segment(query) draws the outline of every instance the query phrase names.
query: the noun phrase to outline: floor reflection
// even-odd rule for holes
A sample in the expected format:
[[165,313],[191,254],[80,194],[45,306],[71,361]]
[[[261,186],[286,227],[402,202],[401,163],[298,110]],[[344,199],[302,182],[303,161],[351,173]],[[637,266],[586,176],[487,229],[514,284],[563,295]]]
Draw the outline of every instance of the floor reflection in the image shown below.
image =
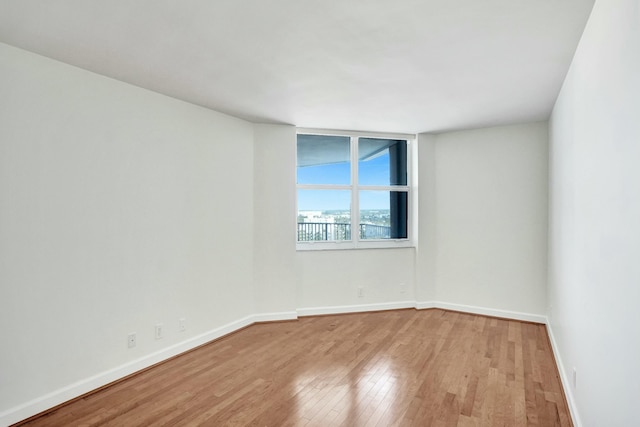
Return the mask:
[[294,382],[295,398],[295,420],[291,418],[292,425],[359,425],[378,420],[394,405],[397,395],[398,376],[393,361],[386,357],[380,357],[369,361],[358,368],[328,361],[321,363],[310,364],[304,371],[299,373]]

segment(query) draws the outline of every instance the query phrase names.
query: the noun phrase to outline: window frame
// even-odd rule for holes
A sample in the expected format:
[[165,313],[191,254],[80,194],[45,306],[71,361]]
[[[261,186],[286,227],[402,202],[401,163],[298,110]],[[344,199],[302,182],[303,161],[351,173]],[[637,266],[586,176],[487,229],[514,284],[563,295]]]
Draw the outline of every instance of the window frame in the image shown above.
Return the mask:
[[[298,190],[345,190],[350,192],[351,198],[350,220],[351,230],[359,230],[360,220],[360,205],[359,200],[361,191],[398,191],[407,193],[407,237],[391,239],[360,239],[359,232],[351,233],[351,240],[321,241],[299,241],[296,233],[296,249],[300,251],[313,250],[340,250],[394,248],[401,248],[414,247],[415,224],[414,220],[414,194],[413,185],[414,181],[413,160],[416,147],[416,136],[411,134],[403,134],[347,131],[305,128],[296,128],[296,179],[295,204],[296,226],[297,228],[298,204]],[[297,184],[297,138],[299,134],[308,135],[342,136],[350,138],[350,150],[351,180],[349,184]],[[407,145],[406,155],[407,179],[407,185],[360,185],[358,181],[358,138],[371,138],[405,140]]]

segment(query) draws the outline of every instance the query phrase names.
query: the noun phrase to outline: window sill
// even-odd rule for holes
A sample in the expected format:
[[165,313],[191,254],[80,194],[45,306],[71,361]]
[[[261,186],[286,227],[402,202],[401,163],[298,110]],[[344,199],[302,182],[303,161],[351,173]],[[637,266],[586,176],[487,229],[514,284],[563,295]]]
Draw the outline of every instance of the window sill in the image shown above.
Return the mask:
[[388,240],[360,241],[356,243],[351,241],[335,242],[318,241],[312,242],[296,242],[296,251],[315,251],[338,250],[388,249],[403,248],[412,248],[416,246],[411,240],[403,239],[398,239],[396,240]]

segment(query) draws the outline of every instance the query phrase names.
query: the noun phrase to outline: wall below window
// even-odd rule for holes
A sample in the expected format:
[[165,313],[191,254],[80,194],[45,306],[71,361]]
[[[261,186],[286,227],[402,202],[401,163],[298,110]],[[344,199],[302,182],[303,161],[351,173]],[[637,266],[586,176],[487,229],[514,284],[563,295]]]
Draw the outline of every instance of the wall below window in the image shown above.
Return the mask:
[[297,258],[298,307],[302,309],[304,314],[320,313],[319,309],[330,307],[336,308],[333,312],[345,310],[343,306],[350,307],[352,312],[358,306],[373,309],[387,307],[389,303],[398,303],[404,301],[415,301],[414,282],[415,269],[413,248],[310,251],[298,251]]

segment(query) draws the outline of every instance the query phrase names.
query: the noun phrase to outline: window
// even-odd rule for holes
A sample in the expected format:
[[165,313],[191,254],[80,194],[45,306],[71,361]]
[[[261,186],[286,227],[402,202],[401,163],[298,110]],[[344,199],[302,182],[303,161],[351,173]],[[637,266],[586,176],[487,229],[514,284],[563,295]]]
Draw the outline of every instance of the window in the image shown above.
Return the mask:
[[297,140],[297,240],[299,249],[328,249],[409,246],[410,203],[409,160],[411,139],[404,137],[396,137],[298,131]]

